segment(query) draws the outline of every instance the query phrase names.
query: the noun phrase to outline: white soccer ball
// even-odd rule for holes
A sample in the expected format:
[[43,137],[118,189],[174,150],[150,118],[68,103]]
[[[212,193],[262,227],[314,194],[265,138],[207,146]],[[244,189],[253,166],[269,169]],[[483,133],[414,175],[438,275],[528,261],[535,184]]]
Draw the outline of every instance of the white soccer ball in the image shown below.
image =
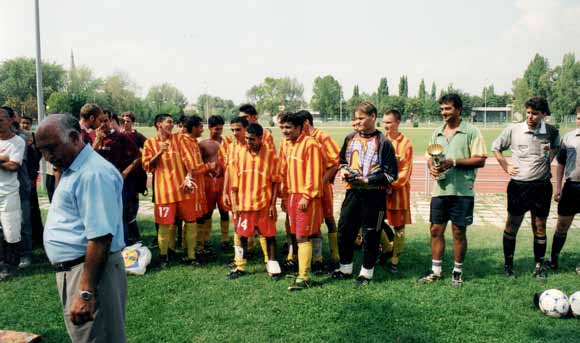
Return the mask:
[[573,317],[580,318],[580,291],[577,291],[570,296],[569,301],[570,306]]
[[545,291],[540,295],[539,300],[539,306],[541,311],[548,316],[559,318],[567,315],[570,307],[570,304],[567,297],[564,293],[557,289],[550,289]]

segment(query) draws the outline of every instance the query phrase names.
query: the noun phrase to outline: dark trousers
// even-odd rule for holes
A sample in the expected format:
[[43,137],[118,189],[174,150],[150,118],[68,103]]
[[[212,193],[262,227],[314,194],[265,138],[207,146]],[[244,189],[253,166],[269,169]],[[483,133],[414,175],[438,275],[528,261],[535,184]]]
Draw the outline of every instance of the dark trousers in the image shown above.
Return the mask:
[[39,204],[37,190],[36,186],[31,188],[30,203],[31,214],[32,232],[32,237],[33,245],[39,246],[43,246],[43,226]]
[[56,183],[54,175],[47,175],[49,174],[46,175],[45,183],[50,203],[52,200],[52,199],[55,189]]
[[354,243],[360,227],[362,227],[363,237],[363,267],[367,269],[372,269],[377,261],[380,234],[385,216],[386,200],[386,194],[384,190],[354,190],[352,189],[347,191],[341,209],[340,218],[338,224],[338,237],[340,261],[341,264],[349,264],[353,262]]

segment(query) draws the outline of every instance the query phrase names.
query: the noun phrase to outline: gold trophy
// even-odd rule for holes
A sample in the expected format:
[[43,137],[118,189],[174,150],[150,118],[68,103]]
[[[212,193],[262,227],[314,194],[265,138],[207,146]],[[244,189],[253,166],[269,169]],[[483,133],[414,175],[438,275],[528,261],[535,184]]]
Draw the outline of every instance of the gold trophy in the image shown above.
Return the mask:
[[[441,162],[445,159],[444,149],[442,145],[438,144],[430,144],[427,149],[427,151],[431,158],[433,164],[437,167],[441,166]],[[442,180],[445,179],[445,172],[441,172],[439,176],[434,179],[438,180]]]

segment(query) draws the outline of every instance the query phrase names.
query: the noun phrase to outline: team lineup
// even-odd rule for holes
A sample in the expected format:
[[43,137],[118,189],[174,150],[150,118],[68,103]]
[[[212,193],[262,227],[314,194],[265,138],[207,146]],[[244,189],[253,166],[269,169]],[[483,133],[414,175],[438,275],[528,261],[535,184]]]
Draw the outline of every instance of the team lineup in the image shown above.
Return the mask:
[[[182,262],[199,266],[212,252],[209,239],[213,209],[219,208],[223,252],[230,250],[229,231],[230,212],[235,231],[233,245],[234,257],[228,277],[233,280],[245,275],[248,251],[257,243],[261,247],[267,272],[276,281],[284,274],[294,278],[289,291],[303,290],[311,286],[310,273],[329,272],[330,278],[340,280],[354,277],[353,254],[356,241],[362,237],[363,262],[355,282],[365,287],[372,279],[375,266],[378,262],[392,272],[397,272],[405,238],[405,225],[411,224],[410,203],[410,178],[412,170],[413,148],[410,141],[398,130],[402,115],[395,109],[384,113],[381,124],[384,134],[377,129],[378,112],[372,103],[364,102],[357,107],[352,120],[353,132],[346,137],[341,147],[328,135],[313,125],[313,117],[309,112],[281,113],[276,117],[284,138],[276,151],[272,133],[258,124],[258,113],[252,105],[242,106],[238,117],[230,121],[233,137],[223,137],[224,119],[218,116],[209,117],[210,138],[202,141],[203,120],[196,116],[186,118],[179,126],[179,133],[173,133],[174,124],[171,116],[162,114],[155,118],[156,136],[145,141],[142,158],[142,167],[154,176],[155,221],[158,226],[159,259],[163,268],[175,256],[177,235],[186,254]],[[506,277],[515,277],[513,266],[516,236],[525,212],[531,212],[535,263],[533,272],[537,279],[546,279],[546,269],[557,269],[559,255],[574,216],[580,209],[575,203],[580,178],[576,166],[576,153],[578,149],[578,129],[560,139],[557,129],[543,121],[550,112],[546,99],[535,97],[526,102],[526,122],[509,125],[492,144],[492,149],[501,166],[512,177],[508,187],[508,216],[503,237]],[[449,93],[439,100],[443,125],[434,131],[428,146],[443,149],[437,158],[427,149],[426,155],[431,176],[436,180],[430,207],[432,264],[430,272],[418,279],[418,283],[429,283],[443,279],[442,266],[447,221],[451,221],[454,262],[451,278],[452,287],[463,285],[463,263],[467,249],[467,228],[473,222],[474,186],[477,169],[484,166],[488,153],[483,137],[478,129],[461,118],[462,102],[459,96]],[[554,200],[559,201],[558,210],[559,217],[549,261],[544,260],[547,245],[546,222],[552,196],[550,163],[556,157],[558,162]],[[276,220],[284,212],[288,255],[280,260],[276,249]],[[337,178],[346,184],[346,192],[337,224],[333,212],[333,184]],[[321,223],[326,223],[330,257],[323,263]],[[511,149],[511,163],[501,153]],[[276,208],[277,198],[281,199],[281,213]]]

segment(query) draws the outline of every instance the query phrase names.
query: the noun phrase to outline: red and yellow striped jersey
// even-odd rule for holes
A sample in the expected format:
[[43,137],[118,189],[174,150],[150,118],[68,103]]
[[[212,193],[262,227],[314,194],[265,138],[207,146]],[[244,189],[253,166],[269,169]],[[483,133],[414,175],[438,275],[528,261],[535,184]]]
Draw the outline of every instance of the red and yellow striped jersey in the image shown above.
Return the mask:
[[398,137],[391,141],[394,149],[398,164],[398,179],[391,184],[392,189],[392,193],[387,196],[387,209],[396,210],[406,210],[410,208],[410,180],[412,172],[413,162],[413,149],[410,140],[401,133],[400,133]]
[[[173,134],[166,140],[162,140],[160,135],[147,139],[144,145],[142,157],[142,165],[145,170],[153,173],[155,177],[155,197],[154,202],[159,205],[173,203],[192,198],[192,194],[184,193],[181,187],[185,179],[188,170],[193,169],[193,160],[189,150],[184,147],[182,135]],[[161,149],[162,143],[168,143],[168,148],[158,159],[154,167],[151,164],[151,160]]]
[[264,145],[268,148],[272,149],[275,153],[275,147],[274,140],[273,136],[271,132],[268,128],[264,128],[263,130],[262,143]]
[[321,149],[317,141],[312,137],[302,133],[295,142],[288,141],[283,148],[280,149],[280,175],[283,183],[285,184],[283,188],[290,194],[294,193],[301,194],[307,199],[318,198],[322,196],[323,189],[322,184],[322,178],[324,169],[323,165]]
[[184,148],[188,150],[192,160],[192,170],[197,172],[193,179],[196,185],[196,186],[191,193],[195,202],[203,213],[207,212],[207,205],[205,193],[205,178],[204,173],[208,170],[208,166],[203,162],[199,145],[196,138],[191,137],[187,134],[182,134],[182,137]]
[[320,144],[322,153],[324,158],[324,165],[326,169],[339,165],[340,161],[340,149],[337,144],[332,138],[331,136],[317,128],[311,128],[310,135]]
[[245,142],[240,142],[235,139],[230,143],[227,147],[222,150],[222,154],[225,154],[225,162],[224,185],[224,191],[225,195],[231,197],[231,185],[232,171],[231,169],[236,155],[240,149],[246,146]]
[[257,211],[270,206],[272,198],[272,189],[273,183],[280,183],[278,160],[275,151],[263,145],[258,153],[253,153],[246,146],[239,149],[231,165],[231,176],[232,192],[237,195],[237,203],[239,211]]

